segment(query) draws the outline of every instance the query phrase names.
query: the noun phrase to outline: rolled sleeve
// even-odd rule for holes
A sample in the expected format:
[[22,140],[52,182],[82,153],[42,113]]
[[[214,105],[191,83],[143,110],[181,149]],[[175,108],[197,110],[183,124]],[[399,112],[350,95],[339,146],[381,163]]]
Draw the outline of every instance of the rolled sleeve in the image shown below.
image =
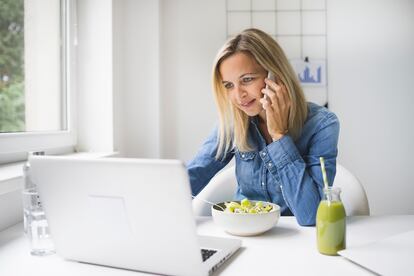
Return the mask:
[[272,168],[272,172],[276,173],[276,168],[279,169],[283,168],[287,164],[293,162],[298,159],[301,159],[301,156],[292,138],[288,135],[284,135],[281,139],[273,142],[263,149],[260,153],[264,162],[268,165],[268,169]]

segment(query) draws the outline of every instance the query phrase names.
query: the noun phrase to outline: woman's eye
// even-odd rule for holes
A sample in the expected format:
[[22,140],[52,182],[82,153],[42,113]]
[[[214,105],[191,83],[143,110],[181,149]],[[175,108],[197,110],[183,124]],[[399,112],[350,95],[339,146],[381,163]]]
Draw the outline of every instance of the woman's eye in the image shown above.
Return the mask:
[[245,83],[249,82],[253,80],[253,77],[245,77],[241,80]]
[[233,86],[233,84],[231,83],[225,83],[224,86],[226,89],[231,89]]

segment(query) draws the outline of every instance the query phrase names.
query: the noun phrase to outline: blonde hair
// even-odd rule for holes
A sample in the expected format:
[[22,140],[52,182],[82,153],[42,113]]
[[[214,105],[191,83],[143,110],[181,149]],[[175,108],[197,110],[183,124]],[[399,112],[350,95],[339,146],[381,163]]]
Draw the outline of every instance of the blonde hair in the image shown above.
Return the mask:
[[215,159],[224,158],[226,153],[236,147],[241,151],[251,151],[252,149],[248,142],[248,136],[249,120],[248,115],[233,105],[230,101],[222,83],[222,78],[219,70],[221,64],[225,59],[238,52],[244,52],[250,54],[256,61],[261,66],[267,71],[271,71],[279,82],[283,83],[287,90],[292,103],[290,109],[288,127],[289,134],[295,141],[300,134],[304,123],[307,117],[307,106],[303,91],[301,87],[297,76],[282,49],[273,38],[261,30],[255,29],[246,29],[234,37],[228,40],[219,51],[213,65],[213,74],[212,79],[214,95],[219,115],[218,148]]

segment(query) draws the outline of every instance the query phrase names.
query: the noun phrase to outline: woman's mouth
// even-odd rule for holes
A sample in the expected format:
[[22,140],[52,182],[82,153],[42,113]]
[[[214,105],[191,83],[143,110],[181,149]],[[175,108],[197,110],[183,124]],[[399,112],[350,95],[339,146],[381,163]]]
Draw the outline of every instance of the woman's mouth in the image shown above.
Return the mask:
[[247,102],[241,103],[240,104],[241,107],[244,108],[248,108],[252,106],[255,101],[255,99],[251,99],[253,100]]

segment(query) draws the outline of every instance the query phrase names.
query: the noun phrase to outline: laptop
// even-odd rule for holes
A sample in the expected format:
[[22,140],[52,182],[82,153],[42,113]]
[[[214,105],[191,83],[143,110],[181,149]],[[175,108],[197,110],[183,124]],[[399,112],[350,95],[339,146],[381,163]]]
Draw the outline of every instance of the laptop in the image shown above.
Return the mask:
[[191,192],[187,170],[182,162],[177,160],[110,158],[81,158],[57,156],[32,156],[30,159],[32,180],[37,184],[39,193],[46,215],[57,254],[70,260],[153,273],[171,275],[208,275],[240,248],[242,242],[237,239],[201,236],[196,235],[196,225],[191,202]]
[[402,233],[361,246],[351,247],[338,252],[338,254],[363,267],[371,271],[381,275],[414,275],[413,255],[414,249],[414,231],[411,231]]

